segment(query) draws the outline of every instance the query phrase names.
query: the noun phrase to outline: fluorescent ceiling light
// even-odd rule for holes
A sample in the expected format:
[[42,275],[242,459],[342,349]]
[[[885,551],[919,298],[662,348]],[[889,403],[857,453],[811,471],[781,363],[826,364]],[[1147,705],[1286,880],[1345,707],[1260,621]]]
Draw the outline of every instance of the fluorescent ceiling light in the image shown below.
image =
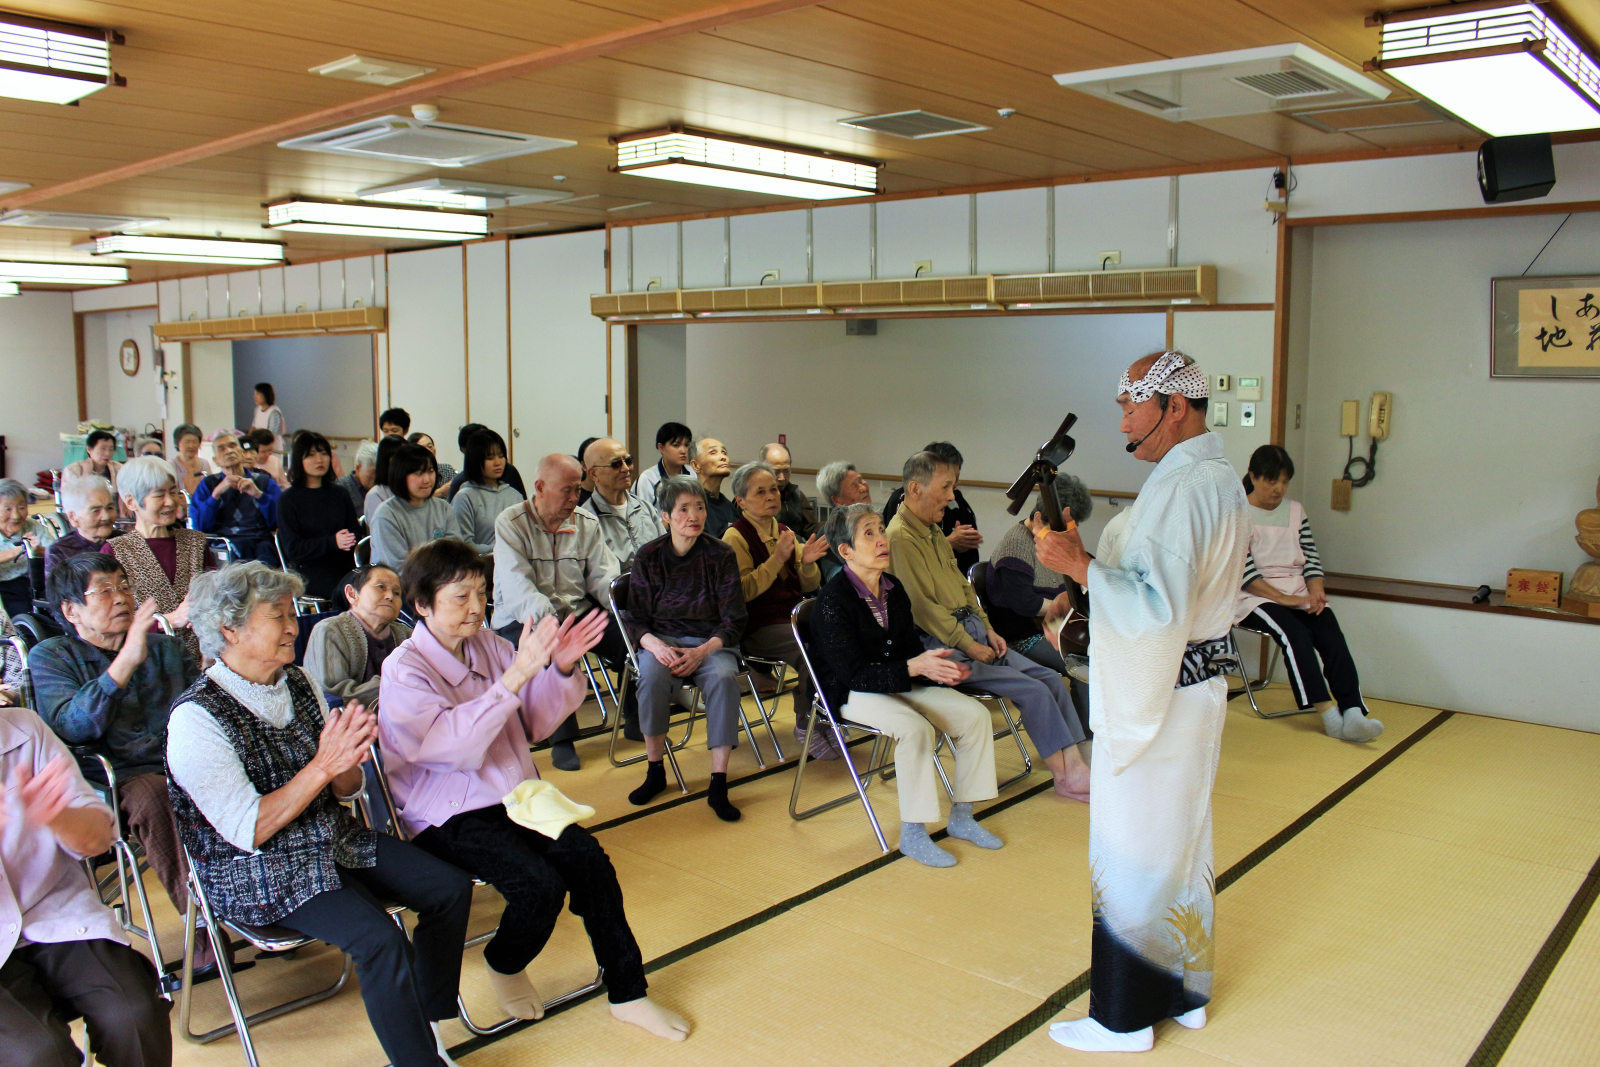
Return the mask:
[[1498,6],[1461,5],[1469,9],[1427,8],[1381,15],[1382,43],[1380,58],[1370,64],[1493,137],[1600,127],[1600,67],[1538,3],[1513,2]]
[[113,41],[120,44],[120,39],[107,30],[9,13],[0,14],[0,96],[57,104],[69,104],[109,85],[126,83],[111,71],[109,48]]
[[678,182],[802,199],[821,200],[877,194],[877,173],[882,164],[858,158],[682,128],[672,128],[613,139],[619,152],[615,172]]
[[404,183],[364,189],[357,192],[357,198],[367,201],[471,210],[479,210],[567,200],[572,196],[570,192],[438,178],[427,178]]
[[397,208],[303,199],[294,199],[267,205],[269,214],[266,228],[290,231],[415,240],[462,240],[487,235],[489,217],[485,214],[472,214],[415,208]]
[[18,262],[0,261],[0,281],[16,282],[69,284],[73,283],[98,285],[123,283],[129,279],[126,267],[92,264],[36,262]]
[[20,295],[20,288],[18,284],[14,282],[0,282],[0,298],[8,297],[12,297]]
[[207,238],[123,234],[95,238],[93,254],[97,256],[110,255],[125,259],[249,265],[283,261],[285,247],[280,243]]

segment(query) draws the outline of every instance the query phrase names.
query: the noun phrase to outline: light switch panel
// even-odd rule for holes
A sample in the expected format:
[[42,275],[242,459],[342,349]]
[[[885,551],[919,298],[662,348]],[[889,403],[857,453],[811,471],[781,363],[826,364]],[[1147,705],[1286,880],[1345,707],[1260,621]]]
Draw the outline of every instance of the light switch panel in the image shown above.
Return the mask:
[[1240,408],[1239,427],[1254,427],[1256,423],[1256,403],[1241,403]]
[[1253,400],[1258,401],[1262,399],[1262,379],[1258,377],[1246,377],[1240,376],[1237,382],[1239,400]]
[[1228,418],[1228,410],[1229,406],[1227,402],[1213,402],[1208,406],[1211,414],[1211,426],[1216,427],[1225,427],[1229,425]]

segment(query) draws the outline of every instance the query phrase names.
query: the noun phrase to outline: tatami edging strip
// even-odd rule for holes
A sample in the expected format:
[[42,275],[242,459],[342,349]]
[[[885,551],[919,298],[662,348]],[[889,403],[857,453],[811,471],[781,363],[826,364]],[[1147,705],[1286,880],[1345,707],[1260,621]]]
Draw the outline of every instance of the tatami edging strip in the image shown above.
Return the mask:
[[[1455,712],[1443,711],[1401,741],[1314,806],[1226,870],[1216,881],[1216,892],[1223,891],[1265,860],[1453,716]],[[1028,1013],[955,1062],[951,1067],[981,1067],[990,1063],[1054,1017],[1067,1005],[1089,991],[1090,971],[1086,969]]]

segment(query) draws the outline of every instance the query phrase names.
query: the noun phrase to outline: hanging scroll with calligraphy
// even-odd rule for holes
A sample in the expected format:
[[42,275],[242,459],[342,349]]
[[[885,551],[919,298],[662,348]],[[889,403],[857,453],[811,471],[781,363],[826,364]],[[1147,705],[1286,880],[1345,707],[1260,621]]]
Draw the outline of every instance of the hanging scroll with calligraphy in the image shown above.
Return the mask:
[[1600,275],[1581,276],[1519,277],[1492,279],[1492,375],[1499,377],[1600,377]]

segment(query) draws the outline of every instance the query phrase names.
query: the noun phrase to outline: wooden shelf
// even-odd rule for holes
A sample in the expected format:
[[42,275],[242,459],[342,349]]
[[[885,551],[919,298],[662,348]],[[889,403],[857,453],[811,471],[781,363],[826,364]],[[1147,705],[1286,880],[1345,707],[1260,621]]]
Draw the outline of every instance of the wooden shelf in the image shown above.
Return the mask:
[[1328,572],[1324,579],[1327,595],[1388,601],[1479,612],[1600,625],[1600,619],[1557,609],[1538,608],[1504,603],[1504,590],[1492,590],[1488,603],[1474,604],[1471,599],[1476,590],[1471,587]]

